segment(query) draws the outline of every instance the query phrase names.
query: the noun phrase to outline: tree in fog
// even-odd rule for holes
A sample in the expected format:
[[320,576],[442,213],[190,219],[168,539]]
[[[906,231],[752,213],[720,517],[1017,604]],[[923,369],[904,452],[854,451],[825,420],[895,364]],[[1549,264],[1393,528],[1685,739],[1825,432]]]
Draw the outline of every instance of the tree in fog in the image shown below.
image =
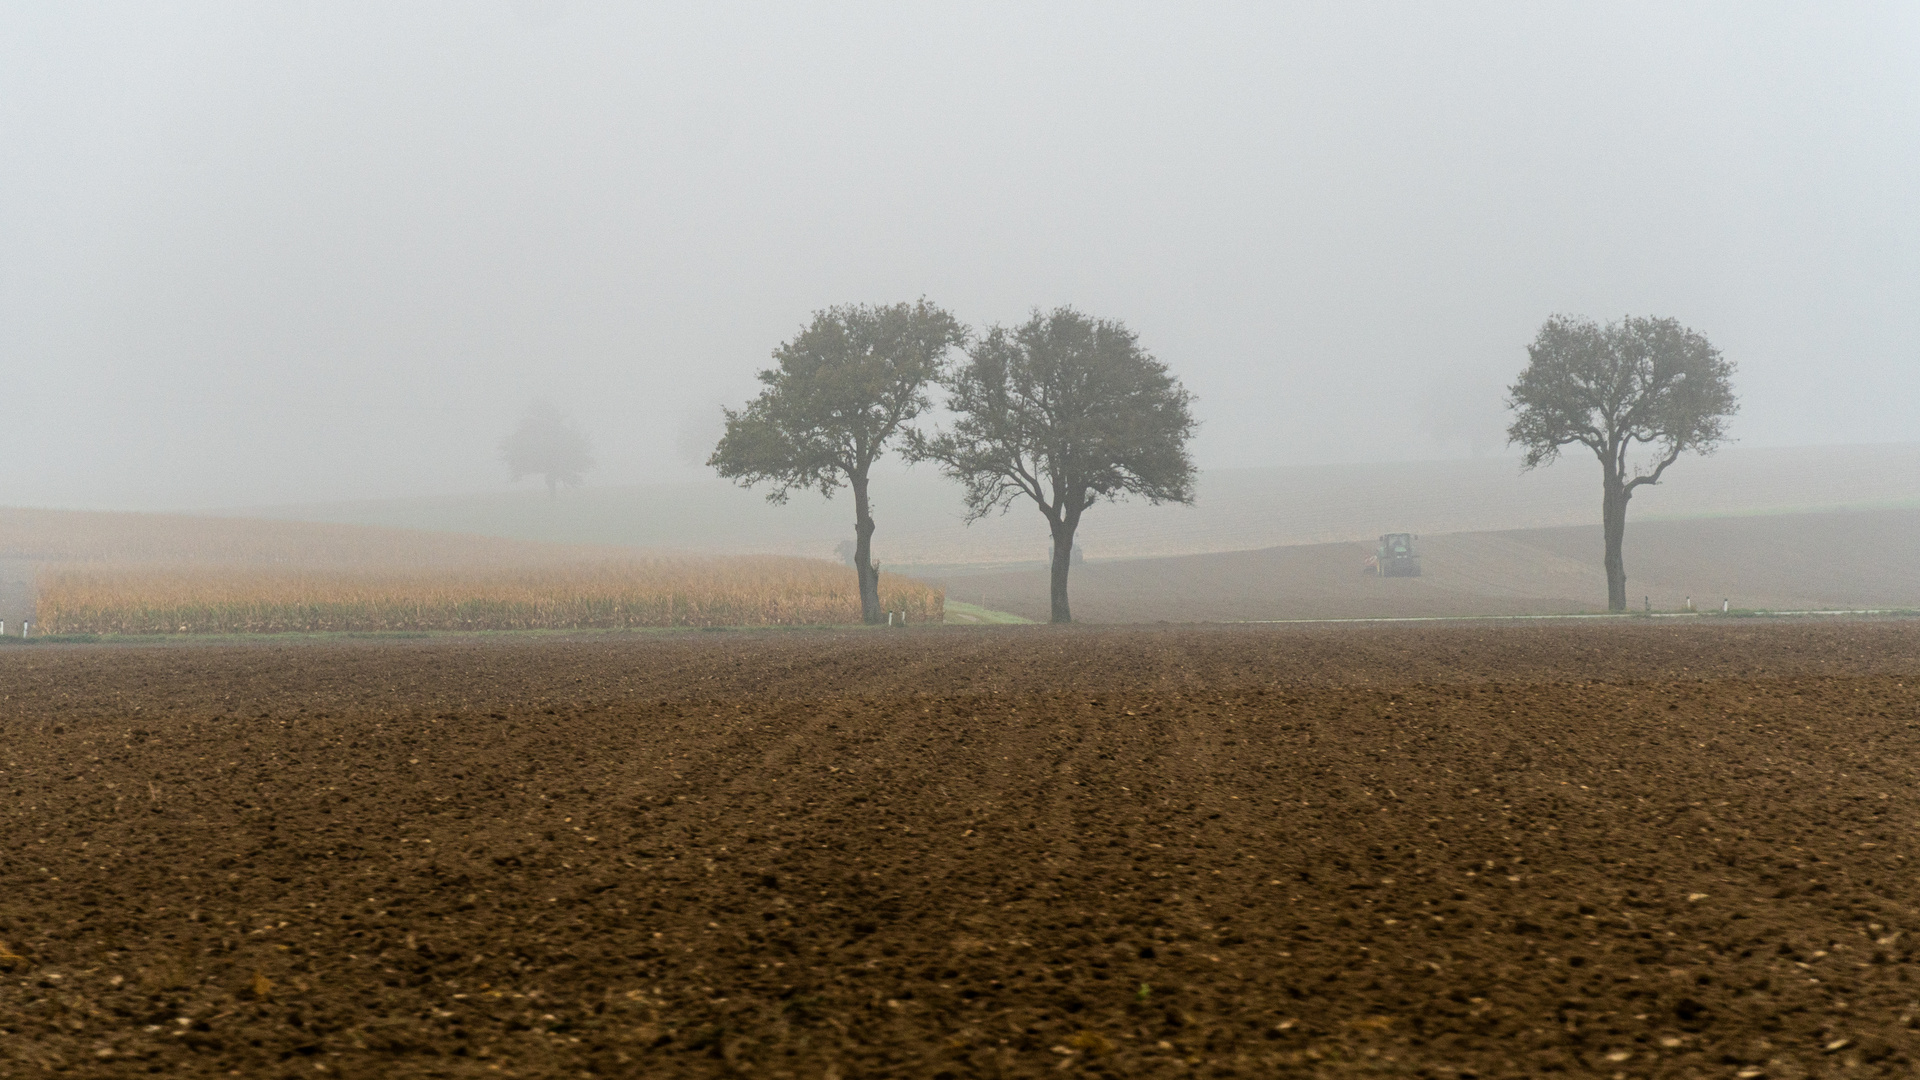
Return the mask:
[[584,474],[595,467],[591,442],[575,423],[544,399],[537,399],[529,405],[515,430],[499,442],[500,459],[507,465],[513,483],[532,475],[543,477],[552,499],[561,485],[577,486],[583,482]]
[[1726,423],[1739,408],[1730,381],[1735,367],[1705,337],[1669,318],[1628,318],[1601,326],[1588,319],[1558,316],[1548,319],[1529,348],[1530,363],[1510,389],[1508,405],[1515,415],[1508,431],[1509,443],[1525,447],[1525,470],[1552,462],[1566,445],[1581,444],[1595,453],[1603,468],[1603,528],[1610,611],[1627,608],[1626,578],[1622,551],[1627,507],[1635,488],[1655,484],[1683,452],[1711,453],[1725,437]]
[[1193,502],[1195,471],[1187,446],[1195,425],[1190,413],[1191,394],[1138,341],[1137,336],[1118,321],[1091,318],[1065,306],[1045,314],[1037,312],[1017,328],[995,327],[971,346],[967,360],[947,379],[948,405],[957,417],[951,430],[913,439],[910,456],[939,462],[944,472],[964,485],[969,522],[1006,509],[1020,496],[1031,499],[1047,520],[1051,535],[1051,620],[1069,623],[1068,578],[1075,533],[1085,511],[1097,502],[1139,495],[1154,504]]
[[927,390],[942,375],[950,349],[965,342],[965,329],[946,311],[924,300],[887,306],[843,305],[815,313],[812,323],[772,353],[777,365],[758,374],[766,388],[740,411],[725,410],[725,431],[707,464],[744,486],[770,482],[769,502],[784,503],[793,490],[813,488],[829,499],[842,485],[852,488],[855,516],[854,564],[866,623],[883,622],[878,591],[878,572],[871,559],[871,539],[875,529],[869,494],[869,472],[895,437],[930,405]]

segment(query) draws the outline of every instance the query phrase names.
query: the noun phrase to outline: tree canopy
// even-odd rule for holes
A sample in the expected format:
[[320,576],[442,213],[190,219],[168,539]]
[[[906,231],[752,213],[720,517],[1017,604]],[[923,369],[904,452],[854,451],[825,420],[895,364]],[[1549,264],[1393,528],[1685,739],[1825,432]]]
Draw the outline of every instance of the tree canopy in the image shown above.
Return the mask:
[[1626,599],[1622,546],[1626,507],[1635,488],[1656,483],[1683,452],[1710,453],[1725,439],[1727,423],[1739,407],[1730,382],[1735,368],[1705,337],[1670,318],[1630,317],[1602,326],[1589,319],[1556,315],[1547,320],[1528,349],[1529,364],[1509,390],[1514,419],[1508,430],[1509,442],[1525,448],[1524,468],[1531,469],[1554,461],[1566,445],[1585,445],[1603,466],[1603,518],[1611,610],[1624,610]]
[[552,498],[560,485],[577,486],[583,482],[584,474],[595,467],[591,442],[573,421],[544,399],[537,399],[529,405],[516,429],[500,441],[499,450],[501,459],[508,467],[512,482],[531,476],[542,476]]
[[947,405],[956,416],[951,428],[928,437],[915,435],[908,456],[939,462],[943,472],[962,484],[969,522],[1006,509],[1019,497],[1030,499],[1048,520],[1053,540],[1052,618],[1056,622],[1072,621],[1066,588],[1074,535],[1084,512],[1097,502],[1135,496],[1154,502],[1192,503],[1196,470],[1186,447],[1196,425],[1190,413],[1191,396],[1125,325],[1062,307],[1047,313],[1036,312],[1018,328],[993,327],[968,349],[968,359],[946,379]]
[[880,622],[877,573],[871,562],[872,520],[868,493],[869,471],[904,427],[929,407],[928,388],[942,375],[949,351],[967,340],[964,328],[950,314],[923,299],[914,304],[836,306],[816,313],[811,323],[773,352],[775,366],[758,373],[763,391],[741,410],[725,410],[726,430],[707,463],[721,475],[746,486],[769,484],[768,501],[783,504],[793,491],[811,489],[830,499],[839,487],[851,487],[855,496],[856,563],[866,620]]

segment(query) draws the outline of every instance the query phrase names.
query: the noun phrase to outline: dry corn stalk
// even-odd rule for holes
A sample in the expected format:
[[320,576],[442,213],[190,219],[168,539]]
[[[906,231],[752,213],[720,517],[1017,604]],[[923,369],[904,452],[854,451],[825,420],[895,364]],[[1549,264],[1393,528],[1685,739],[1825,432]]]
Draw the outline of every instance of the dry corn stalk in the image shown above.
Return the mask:
[[[707,558],[612,558],[530,565],[479,565],[444,567],[299,567],[89,563],[48,565],[39,575],[36,625],[45,633],[173,634],[431,630],[495,630],[851,624],[861,617],[856,578],[850,568],[820,560],[767,556]],[[910,622],[941,622],[944,610],[944,590],[895,575],[881,575],[882,608],[907,612]]]

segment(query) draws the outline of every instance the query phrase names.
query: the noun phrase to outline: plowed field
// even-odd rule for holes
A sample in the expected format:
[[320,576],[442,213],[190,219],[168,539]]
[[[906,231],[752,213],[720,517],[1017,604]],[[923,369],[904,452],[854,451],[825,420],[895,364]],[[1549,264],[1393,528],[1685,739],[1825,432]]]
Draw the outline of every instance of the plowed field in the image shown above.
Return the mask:
[[1335,628],[1015,628],[136,648],[20,646],[0,654],[0,1076],[495,1077],[1543,1076],[1911,1076],[1920,1065],[1916,776],[1920,774],[1920,622],[1721,623]]

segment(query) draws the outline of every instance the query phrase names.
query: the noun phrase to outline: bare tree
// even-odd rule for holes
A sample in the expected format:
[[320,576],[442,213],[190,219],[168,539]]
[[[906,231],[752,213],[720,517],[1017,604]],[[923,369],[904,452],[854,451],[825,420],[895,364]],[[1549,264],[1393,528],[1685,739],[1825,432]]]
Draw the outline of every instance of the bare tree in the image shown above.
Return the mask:
[[1735,367],[1705,337],[1669,318],[1627,318],[1603,327],[1587,319],[1557,315],[1547,320],[1528,349],[1531,362],[1509,389],[1509,407],[1516,415],[1508,431],[1509,443],[1525,447],[1524,469],[1553,462],[1564,446],[1577,443],[1591,449],[1603,467],[1603,528],[1610,611],[1625,611],[1627,601],[1623,546],[1627,505],[1637,487],[1655,484],[1684,451],[1709,454],[1724,440],[1726,424],[1739,408],[1730,381]]
[[784,504],[792,490],[813,488],[829,499],[838,487],[851,486],[855,505],[855,562],[865,622],[883,622],[878,591],[878,572],[871,560],[871,539],[876,527],[870,511],[869,471],[897,434],[930,405],[926,390],[942,374],[950,349],[965,342],[965,330],[950,314],[924,300],[885,306],[848,305],[817,312],[811,324],[773,353],[777,365],[757,375],[766,388],[741,411],[725,410],[726,430],[707,464],[744,486],[769,482],[768,501]]
[[500,458],[509,468],[511,479],[514,483],[530,475],[544,478],[551,499],[560,485],[577,486],[583,482],[584,474],[595,467],[591,442],[573,421],[544,399],[537,399],[528,406],[517,428],[499,443]]
[[1037,311],[1018,328],[995,327],[969,349],[969,359],[947,381],[949,408],[958,415],[952,430],[913,439],[908,456],[940,462],[943,472],[964,484],[969,523],[1006,508],[1020,495],[1032,500],[1048,521],[1051,537],[1051,621],[1071,622],[1067,585],[1075,533],[1085,511],[1099,501],[1140,495],[1152,503],[1193,501],[1195,470],[1186,446],[1196,425],[1190,414],[1191,395],[1139,343],[1136,335],[1118,321],[1091,318],[1065,306],[1045,315]]

